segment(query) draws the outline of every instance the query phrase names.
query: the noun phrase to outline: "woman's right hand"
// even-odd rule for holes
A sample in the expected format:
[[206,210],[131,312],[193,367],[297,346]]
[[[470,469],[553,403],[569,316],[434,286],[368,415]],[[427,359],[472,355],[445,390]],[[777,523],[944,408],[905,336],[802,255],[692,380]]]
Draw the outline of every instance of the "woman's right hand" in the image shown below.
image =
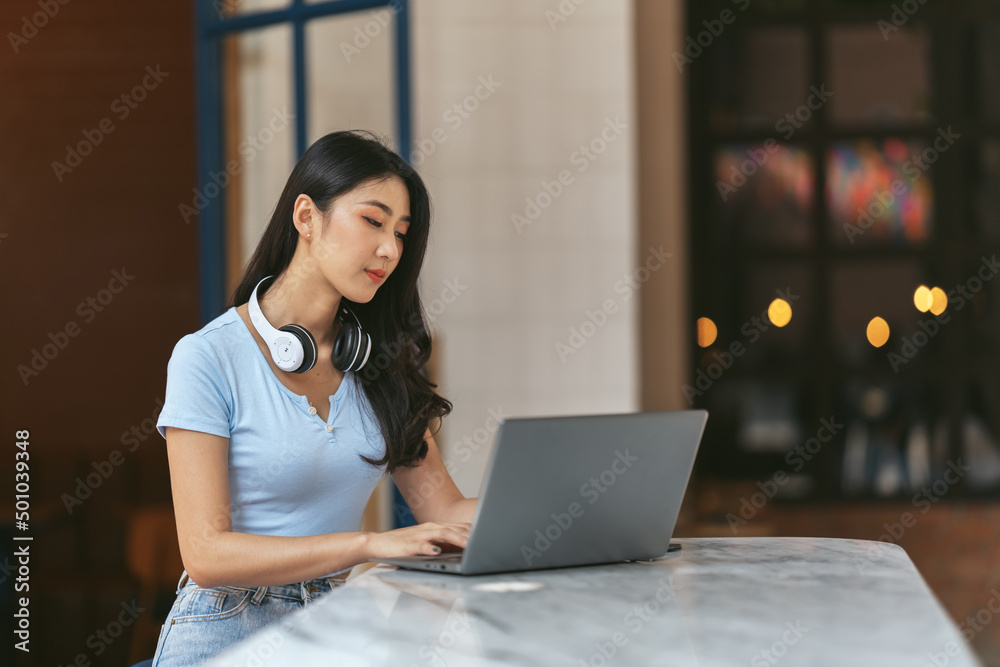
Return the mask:
[[471,527],[471,523],[447,523],[427,522],[422,524],[386,531],[370,533],[369,548],[371,558],[391,558],[424,555],[431,556],[446,552],[459,552],[465,549]]

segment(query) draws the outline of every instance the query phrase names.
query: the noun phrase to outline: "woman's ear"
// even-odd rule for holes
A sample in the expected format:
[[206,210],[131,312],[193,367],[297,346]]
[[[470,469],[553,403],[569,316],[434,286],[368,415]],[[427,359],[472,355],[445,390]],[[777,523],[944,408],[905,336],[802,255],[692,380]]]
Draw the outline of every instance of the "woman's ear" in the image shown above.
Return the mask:
[[293,224],[301,235],[311,239],[315,220],[322,215],[309,195],[301,194],[296,199],[293,207],[292,220]]

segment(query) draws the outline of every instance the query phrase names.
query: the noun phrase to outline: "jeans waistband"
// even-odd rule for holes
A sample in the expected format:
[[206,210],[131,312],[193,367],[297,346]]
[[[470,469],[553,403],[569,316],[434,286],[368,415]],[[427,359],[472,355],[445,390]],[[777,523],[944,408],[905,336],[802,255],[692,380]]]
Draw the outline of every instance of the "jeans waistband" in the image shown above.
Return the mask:
[[[350,572],[348,571],[334,576],[318,578],[290,584],[270,586],[251,587],[243,586],[222,586],[217,588],[224,588],[251,591],[255,591],[251,603],[259,605],[265,595],[270,595],[288,598],[308,602],[318,594],[326,592],[344,584]],[[178,582],[177,589],[178,594],[189,582],[194,583],[184,569]]]

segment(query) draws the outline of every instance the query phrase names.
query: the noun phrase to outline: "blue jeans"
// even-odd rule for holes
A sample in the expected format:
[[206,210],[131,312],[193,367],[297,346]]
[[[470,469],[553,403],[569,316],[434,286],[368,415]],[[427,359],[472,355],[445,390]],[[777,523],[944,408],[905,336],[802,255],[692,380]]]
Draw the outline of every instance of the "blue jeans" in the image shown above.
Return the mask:
[[311,601],[345,583],[345,579],[327,577],[288,585],[255,587],[225,586],[204,589],[190,579],[185,571],[178,582],[176,599],[162,627],[153,661],[154,667],[176,667],[200,665],[281,618],[307,605]]

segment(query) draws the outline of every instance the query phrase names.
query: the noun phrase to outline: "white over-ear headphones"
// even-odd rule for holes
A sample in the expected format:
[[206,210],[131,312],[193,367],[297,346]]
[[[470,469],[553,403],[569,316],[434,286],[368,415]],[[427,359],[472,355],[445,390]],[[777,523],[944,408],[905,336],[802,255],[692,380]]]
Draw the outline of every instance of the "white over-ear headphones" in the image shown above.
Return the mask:
[[[261,285],[274,276],[266,276],[255,286],[248,303],[250,319],[255,328],[267,344],[276,365],[282,370],[295,373],[304,373],[314,367],[318,354],[315,338],[302,326],[292,323],[276,329],[268,322],[261,311],[257,297],[257,292]],[[334,367],[343,372],[360,370],[365,364],[370,354],[372,345],[370,336],[364,333],[356,316],[347,306],[342,305],[336,317],[341,326],[335,341],[331,359]],[[348,315],[354,320],[348,322]]]

